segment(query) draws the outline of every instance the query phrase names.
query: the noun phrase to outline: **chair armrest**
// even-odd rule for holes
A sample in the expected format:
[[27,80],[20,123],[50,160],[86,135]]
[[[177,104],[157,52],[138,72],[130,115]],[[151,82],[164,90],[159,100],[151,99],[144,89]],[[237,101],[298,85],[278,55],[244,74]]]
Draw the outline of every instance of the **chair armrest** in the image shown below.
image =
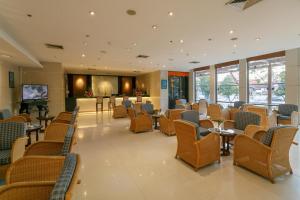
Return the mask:
[[12,164],[10,166],[7,172],[6,177],[6,184],[10,184],[18,182],[22,182],[43,181],[56,181],[58,178],[61,172],[62,168],[64,164],[65,157],[63,156],[27,156],[18,160]]
[[299,112],[295,111],[293,111],[291,115],[291,124],[292,126],[296,126],[296,128],[299,124]]
[[276,112],[272,111],[271,115],[268,116],[269,128],[276,127],[277,125],[277,118],[278,114]]
[[244,134],[251,138],[253,138],[255,134],[259,131],[264,131],[266,130],[262,127],[257,125],[249,125],[245,128],[244,133]]
[[23,138],[18,138],[13,144],[11,154],[11,163],[12,163],[22,157],[23,157],[23,156],[25,152],[25,146],[27,142],[28,138],[29,137],[21,137]]
[[51,181],[49,182],[28,182],[18,183],[7,185],[0,187],[0,199],[7,199],[5,200],[14,199],[20,199],[41,200],[48,200],[54,187],[55,183],[55,182]]
[[[219,134],[215,133],[211,133],[206,136],[195,142],[195,146],[196,145],[199,152],[199,155],[201,155],[201,153],[207,154],[207,153],[217,152],[220,156],[220,138]],[[215,151],[216,149],[216,152]]]
[[211,120],[207,119],[202,119],[204,120],[199,120],[200,127],[207,128],[208,129],[209,128],[213,128],[214,126],[213,122]]
[[60,155],[62,150],[62,148],[64,144],[64,142],[50,141],[41,141],[36,143],[35,143],[29,146],[26,150],[24,156],[35,155],[52,155],[52,156],[56,155]]
[[225,120],[223,124],[224,124],[224,129],[231,129],[235,128],[235,121],[233,120]]
[[137,123],[144,123],[150,120],[150,121],[152,125],[152,119],[149,114],[143,113],[145,114],[138,115],[135,120],[136,120]]
[[258,141],[247,136],[243,134],[239,135],[237,135],[234,140],[234,155],[233,153],[234,162],[255,162],[255,164],[262,165],[266,166],[270,162],[271,148],[263,144]]

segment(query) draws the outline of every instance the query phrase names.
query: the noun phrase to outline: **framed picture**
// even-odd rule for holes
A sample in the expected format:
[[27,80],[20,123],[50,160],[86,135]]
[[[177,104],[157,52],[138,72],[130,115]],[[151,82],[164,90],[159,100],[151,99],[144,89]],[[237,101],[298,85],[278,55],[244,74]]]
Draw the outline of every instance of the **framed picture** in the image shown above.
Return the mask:
[[167,80],[161,80],[161,89],[167,89]]
[[9,72],[9,88],[14,88],[15,87],[14,80],[14,72]]

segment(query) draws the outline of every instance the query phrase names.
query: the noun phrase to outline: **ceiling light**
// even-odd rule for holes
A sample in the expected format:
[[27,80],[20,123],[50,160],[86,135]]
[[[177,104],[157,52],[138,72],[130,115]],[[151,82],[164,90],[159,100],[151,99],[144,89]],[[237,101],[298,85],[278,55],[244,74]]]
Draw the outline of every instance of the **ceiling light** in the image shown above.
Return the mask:
[[129,15],[132,16],[136,15],[136,11],[131,9],[129,9],[125,12]]
[[261,40],[261,37],[256,37],[255,41],[256,40],[257,41]]
[[153,25],[152,28],[154,30],[155,30],[159,27],[157,25]]
[[11,58],[12,56],[5,54],[1,54],[1,57],[6,58]]
[[85,37],[89,38],[91,36],[88,34],[86,34]]
[[233,34],[234,32],[234,30],[230,30],[229,33],[229,34]]
[[170,16],[173,16],[174,14],[174,13],[170,11],[171,12],[168,12],[169,17]]
[[80,56],[83,58],[87,57],[86,56],[84,53]]
[[237,44],[234,44],[233,47],[236,48],[237,46]]
[[169,43],[172,44],[173,44],[173,40],[170,40]]
[[237,37],[234,37],[229,40],[236,41],[239,39]]
[[131,45],[136,46],[137,46],[137,43],[134,43]]
[[95,13],[94,11],[90,11],[89,13],[92,17],[93,15],[94,17]]
[[182,39],[181,38],[180,43],[184,43],[184,40]]
[[208,41],[212,41],[212,38],[208,38]]
[[27,17],[31,18],[33,16],[31,14],[27,14]]

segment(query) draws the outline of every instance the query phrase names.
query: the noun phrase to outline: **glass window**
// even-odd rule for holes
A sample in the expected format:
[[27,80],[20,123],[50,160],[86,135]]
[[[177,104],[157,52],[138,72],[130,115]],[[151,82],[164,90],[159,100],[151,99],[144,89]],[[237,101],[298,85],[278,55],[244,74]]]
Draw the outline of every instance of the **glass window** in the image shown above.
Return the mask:
[[196,71],[195,74],[195,98],[196,102],[200,100],[201,99],[206,99],[208,102],[210,99],[210,74],[209,70],[205,70],[201,71]]
[[285,103],[285,57],[275,57],[277,58],[272,58],[253,61],[248,61],[248,93],[249,103],[263,105],[275,106],[279,104]]
[[224,67],[221,67],[216,69],[217,97],[217,102],[225,107],[226,107],[234,102],[239,100],[239,64],[235,64],[237,65],[232,65]]

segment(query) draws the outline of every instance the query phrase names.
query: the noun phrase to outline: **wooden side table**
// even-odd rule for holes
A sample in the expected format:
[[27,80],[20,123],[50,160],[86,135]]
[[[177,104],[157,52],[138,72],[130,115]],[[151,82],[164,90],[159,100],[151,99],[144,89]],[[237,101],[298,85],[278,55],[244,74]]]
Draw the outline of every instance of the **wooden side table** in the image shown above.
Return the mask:
[[154,120],[154,129],[159,129],[158,125],[156,124],[158,124],[158,120],[160,117],[160,115],[152,115],[152,119]]
[[45,125],[45,129],[46,129],[48,125],[48,121],[52,122],[52,120],[56,117],[52,116],[41,116],[36,118],[38,120],[39,120],[40,125],[42,125],[42,121],[44,121]]
[[41,131],[42,125],[30,125],[32,126],[28,126],[26,130],[26,134],[28,138],[28,141],[26,146],[29,146],[31,143],[31,134],[32,132],[36,132],[36,141],[40,140],[39,139],[39,132]]

